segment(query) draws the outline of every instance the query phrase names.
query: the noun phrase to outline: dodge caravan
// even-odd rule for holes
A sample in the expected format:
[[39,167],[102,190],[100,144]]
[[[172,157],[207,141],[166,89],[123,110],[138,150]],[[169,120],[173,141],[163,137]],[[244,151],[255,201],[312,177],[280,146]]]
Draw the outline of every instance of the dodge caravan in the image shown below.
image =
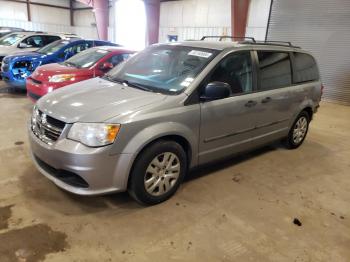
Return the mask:
[[191,168],[261,146],[277,140],[284,140],[288,148],[297,148],[303,143],[308,131],[309,124],[318,108],[322,92],[317,65],[312,55],[288,43],[257,42],[251,39],[243,41],[193,41],[153,45],[120,64],[103,77],[84,81],[65,87],[40,98],[34,108],[28,129],[33,160],[40,172],[60,187],[75,194],[92,195],[128,191],[133,198],[144,204],[157,204],[169,198],[175,193],[184,177]]

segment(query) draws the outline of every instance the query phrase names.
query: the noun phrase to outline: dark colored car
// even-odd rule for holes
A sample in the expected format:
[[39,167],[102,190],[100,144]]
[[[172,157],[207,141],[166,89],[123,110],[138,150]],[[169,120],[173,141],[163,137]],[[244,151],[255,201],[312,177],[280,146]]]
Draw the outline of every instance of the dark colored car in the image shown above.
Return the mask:
[[103,76],[106,73],[111,69],[128,58],[135,51],[132,51],[117,47],[104,46],[102,47],[95,47],[84,51],[61,63],[48,64],[37,68],[31,76],[26,79],[27,96],[34,102],[44,95],[54,90],[62,87],[68,85],[95,77]]
[[95,46],[118,46],[115,44],[110,42],[97,40],[87,40],[72,38],[74,39],[60,40],[56,41],[35,51],[29,52],[23,52],[8,56],[3,59],[1,70],[1,75],[4,81],[11,85],[25,90],[26,78],[32,74],[38,66],[46,64],[62,62],[82,51]]

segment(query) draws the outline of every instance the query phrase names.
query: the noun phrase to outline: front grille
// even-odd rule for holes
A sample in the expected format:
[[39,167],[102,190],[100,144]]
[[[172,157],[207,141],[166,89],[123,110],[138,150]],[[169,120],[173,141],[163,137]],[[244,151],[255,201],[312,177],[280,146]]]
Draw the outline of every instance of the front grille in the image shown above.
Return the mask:
[[76,174],[72,172],[66,170],[58,169],[55,168],[46,163],[36,156],[34,156],[35,159],[39,166],[52,176],[71,186],[82,188],[87,188],[90,186],[89,185],[83,178]]
[[35,100],[37,100],[41,98],[41,96],[33,93],[29,91],[28,92],[28,96]]
[[41,111],[37,109],[35,109],[32,116],[31,123],[31,128],[34,134],[42,141],[47,144],[53,144],[60,136],[65,126],[65,123],[61,121],[51,117],[47,115]]
[[29,77],[32,82],[38,84],[42,84],[42,82],[31,77]]

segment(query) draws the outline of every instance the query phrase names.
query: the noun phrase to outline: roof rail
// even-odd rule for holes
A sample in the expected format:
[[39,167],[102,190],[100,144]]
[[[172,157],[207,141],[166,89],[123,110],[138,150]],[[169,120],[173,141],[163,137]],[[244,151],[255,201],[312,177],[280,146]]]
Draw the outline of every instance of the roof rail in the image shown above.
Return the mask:
[[301,48],[298,46],[294,46],[291,42],[285,41],[259,41],[254,44],[261,45],[267,45],[280,46],[284,46],[296,48]]
[[[292,45],[292,43],[288,41],[274,41],[270,40],[260,41],[259,40],[257,41],[252,37],[231,36],[204,36],[201,38],[201,42],[202,41],[208,38],[219,38],[219,41],[222,41],[224,39],[240,39],[244,41],[240,41],[238,41],[242,44],[246,44],[265,45],[284,46],[286,46],[296,48],[300,48],[300,47]],[[244,40],[249,40],[247,41]]]
[[222,41],[224,39],[244,39],[242,40],[246,39],[249,40],[249,41],[254,43],[256,42],[254,38],[253,37],[249,37],[235,36],[204,36],[201,38],[201,42],[202,41],[208,38],[219,38],[219,41]]

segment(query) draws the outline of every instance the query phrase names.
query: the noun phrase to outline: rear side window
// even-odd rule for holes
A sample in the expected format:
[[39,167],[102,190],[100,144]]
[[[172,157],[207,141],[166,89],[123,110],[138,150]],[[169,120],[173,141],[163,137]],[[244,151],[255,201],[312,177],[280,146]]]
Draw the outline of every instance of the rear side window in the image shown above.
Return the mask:
[[44,36],[45,40],[45,44],[49,44],[53,42],[61,39],[59,36],[47,35],[48,36]]
[[259,69],[260,81],[259,90],[263,91],[266,90],[275,89],[284,87],[292,85],[292,76],[290,58],[288,52],[261,51],[257,51],[258,55],[259,63]]
[[89,48],[89,43],[80,43],[82,44],[77,44],[69,47],[64,50],[65,55],[66,54],[69,54],[69,57],[81,52],[82,51],[83,51]]
[[293,82],[296,83],[301,83],[311,81],[316,81],[319,79],[319,75],[317,66],[314,58],[308,54],[295,52],[294,55],[294,77]]
[[128,59],[130,55],[131,54],[119,54],[115,55],[109,58],[107,61],[108,62],[113,64],[113,66],[115,66],[124,61]]

